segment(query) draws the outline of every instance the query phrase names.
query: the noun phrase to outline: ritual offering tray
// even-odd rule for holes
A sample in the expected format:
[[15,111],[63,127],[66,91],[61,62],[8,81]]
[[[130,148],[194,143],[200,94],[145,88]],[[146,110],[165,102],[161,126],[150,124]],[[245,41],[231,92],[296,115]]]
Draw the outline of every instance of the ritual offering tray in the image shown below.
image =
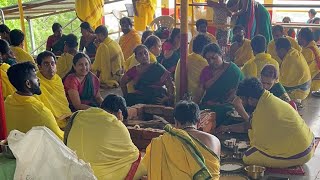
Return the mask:
[[238,141],[234,138],[230,138],[232,139],[228,139],[226,140],[222,143],[224,147],[231,149],[233,149],[236,145],[239,150],[244,150],[249,148],[250,146],[248,142],[246,141],[240,141],[236,142]]
[[222,162],[220,166],[220,171],[223,172],[234,172],[241,171],[244,167],[244,165],[238,162],[228,161],[226,162]]

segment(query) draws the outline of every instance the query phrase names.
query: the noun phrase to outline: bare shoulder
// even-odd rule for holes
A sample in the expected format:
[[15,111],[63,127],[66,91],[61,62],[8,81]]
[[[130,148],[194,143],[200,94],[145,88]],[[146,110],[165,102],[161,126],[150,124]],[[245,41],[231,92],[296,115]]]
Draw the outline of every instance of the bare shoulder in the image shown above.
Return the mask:
[[208,147],[208,148],[214,152],[219,156],[220,154],[221,145],[219,139],[215,136],[211,134],[201,131],[192,131],[194,132],[189,132],[192,136],[196,138],[202,143]]

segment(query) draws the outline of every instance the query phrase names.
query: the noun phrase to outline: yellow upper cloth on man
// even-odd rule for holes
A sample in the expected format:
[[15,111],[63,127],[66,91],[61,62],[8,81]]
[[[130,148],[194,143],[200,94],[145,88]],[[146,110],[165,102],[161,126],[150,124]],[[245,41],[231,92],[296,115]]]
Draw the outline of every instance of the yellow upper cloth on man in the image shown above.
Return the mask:
[[100,72],[99,78],[101,83],[101,84],[105,84],[109,87],[119,86],[119,83],[121,75],[121,71],[124,63],[124,59],[123,54],[121,48],[118,43],[114,41],[109,37],[107,37],[99,46],[96,53],[95,60],[92,66],[92,70],[95,72]]
[[[198,88],[200,87],[200,76],[202,71],[204,67],[208,66],[208,62],[200,55],[195,53],[192,53],[187,56],[187,61],[186,68],[187,66],[188,87],[187,91],[190,95],[194,97]],[[176,101],[177,103],[180,98],[180,60],[179,60],[176,67],[175,79],[176,95]]]
[[[302,53],[297,50],[293,48],[291,48],[286,55],[282,61],[282,63],[280,67],[280,73],[279,80],[281,84],[285,87],[291,99],[299,99],[303,100],[304,99],[308,96],[310,89],[310,85],[311,77],[309,68],[307,63]],[[300,86],[306,86],[304,87],[298,87]]]
[[136,7],[138,14],[138,16],[134,16],[134,22],[138,22],[140,23],[135,23],[134,26],[137,31],[145,31],[147,26],[153,21],[157,4],[157,0],[137,0],[136,3]]
[[60,128],[64,128],[66,126],[67,122],[66,120],[72,113],[69,107],[69,103],[66,97],[66,92],[65,94],[64,86],[60,77],[56,74],[55,74],[51,80],[50,80],[46,78],[39,72],[37,72],[37,77],[39,78],[40,82],[41,95],[35,96],[38,99],[42,102],[43,102],[46,107],[51,110]]
[[60,77],[61,78],[63,79],[69,72],[72,68],[73,64],[73,58],[74,56],[68,53],[63,53],[58,59],[56,63],[57,72],[56,72]]
[[[139,151],[131,140],[129,132],[124,124],[113,115],[99,108],[89,108],[89,109],[78,112],[73,121],[73,123],[67,139],[67,146],[76,152],[79,158],[84,160],[85,162],[89,162],[97,178],[102,180],[109,179],[125,179],[131,167],[132,163],[138,159],[139,155]],[[135,175],[139,175],[138,171]]]
[[260,78],[260,75],[262,70],[265,65],[270,64],[271,64],[275,66],[278,72],[279,72],[279,65],[277,61],[272,58],[270,54],[264,53],[258,53],[260,54],[256,54],[256,56],[252,59],[245,63],[243,67],[242,66],[242,71],[245,77],[253,77]]
[[[277,54],[276,50],[275,41],[276,40],[271,40],[273,41],[269,42],[267,49],[267,53],[269,53],[272,57],[274,59],[280,64],[282,63],[282,61]],[[289,40],[289,41],[291,45],[291,47],[299,51],[301,51],[301,47],[299,45],[296,40],[288,36],[285,37]]]
[[17,63],[19,63],[29,61],[33,63],[34,64],[36,64],[33,57],[30,54],[20,47],[15,46],[11,46],[10,48],[14,54],[16,58],[15,61],[16,59]]
[[238,65],[240,67],[241,67],[248,61],[253,58],[254,58],[254,56],[251,45],[251,41],[247,39],[245,39],[243,44],[235,53],[234,63]]
[[[312,146],[314,135],[296,110],[288,103],[278,98],[268,91],[265,91],[259,100],[256,108],[252,116],[251,123],[251,128],[248,133],[251,147],[255,148],[261,152],[258,156],[258,154],[249,155],[244,157],[244,162],[247,164],[252,164],[270,167],[288,167],[296,165],[302,165],[312,157],[313,152],[310,154],[301,155],[302,157],[293,158],[292,156],[299,154],[305,151],[308,147]],[[283,158],[285,159],[278,159]]]
[[210,150],[204,145],[196,139],[189,135],[186,131],[179,129],[172,128],[170,124],[165,127],[166,132],[162,136],[153,139],[146,149],[146,153],[141,163],[147,168],[149,180],[174,179],[188,179],[201,180],[208,179],[219,180],[220,162],[218,157]]
[[133,51],[137,45],[141,44],[141,38],[137,31],[133,29],[128,33],[122,35],[119,40],[119,44],[122,50],[125,61],[126,60],[133,54]]
[[[207,32],[206,35],[211,39],[211,43],[217,43],[217,40],[215,36],[210,33]],[[191,40],[189,44],[189,54],[193,53],[193,42],[196,36],[194,36]]]
[[10,67],[10,65],[5,63],[2,63],[0,66],[1,75],[2,89],[2,93],[5,100],[6,98],[6,97],[12,94],[16,91],[15,89],[10,82],[8,77],[7,75],[7,71]]
[[87,22],[95,29],[100,25],[102,24],[102,19],[104,11],[104,0],[76,0],[75,3],[75,8],[77,16],[82,22]]
[[25,133],[32,129],[32,127],[39,126],[45,126],[55,133],[62,141],[64,135],[63,131],[61,131],[51,111],[39,100],[32,96],[24,96],[17,94],[19,93],[14,93],[6,98],[4,105],[5,107],[5,112],[7,128],[7,132],[16,129],[20,131]]

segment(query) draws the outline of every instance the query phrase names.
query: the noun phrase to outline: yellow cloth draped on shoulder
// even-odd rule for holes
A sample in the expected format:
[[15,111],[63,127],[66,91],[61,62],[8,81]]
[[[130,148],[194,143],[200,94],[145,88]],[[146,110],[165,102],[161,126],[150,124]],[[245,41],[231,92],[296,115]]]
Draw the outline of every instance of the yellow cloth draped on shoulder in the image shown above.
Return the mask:
[[291,48],[286,55],[283,60],[281,65],[280,66],[280,74],[279,79],[280,83],[284,86],[288,93],[291,99],[295,99],[293,100],[299,99],[303,100],[307,97],[310,91],[311,79],[310,71],[307,63],[302,53],[297,50],[293,48]]
[[[206,35],[211,39],[211,43],[217,43],[216,37],[210,33],[207,32]],[[189,54],[193,53],[193,42],[196,36],[195,36],[190,40],[189,47]]]
[[275,66],[279,74],[279,65],[277,61],[272,58],[270,54],[264,53],[258,53],[260,54],[256,54],[256,56],[252,59],[247,62],[242,68],[242,71],[245,77],[253,77],[260,78],[260,75],[263,68],[266,64],[271,64]]
[[133,51],[137,45],[141,44],[141,38],[137,31],[133,29],[127,34],[125,34],[121,36],[119,40],[119,44],[122,50],[125,61],[126,60],[133,54]]
[[234,63],[238,65],[240,67],[241,67],[248,61],[253,58],[254,58],[254,56],[251,45],[251,41],[247,39],[246,38],[243,44],[235,53]]
[[[277,54],[276,50],[275,41],[273,40],[270,42],[269,43],[267,49],[267,53],[269,53],[272,57],[274,59],[280,64],[282,63],[282,61]],[[288,36],[286,36],[286,37],[289,41],[291,45],[291,47],[299,51],[301,51],[301,47],[299,45],[296,40]]]
[[101,26],[101,21],[103,16],[104,10],[104,0],[76,0],[75,3],[75,8],[77,16],[81,21],[86,22],[88,22],[95,30],[100,24]]
[[[200,87],[200,76],[202,71],[204,67],[208,66],[208,62],[200,55],[195,53],[192,53],[188,55],[187,59],[187,63],[188,83],[188,87],[187,91],[190,95],[194,97],[195,94],[197,89]],[[175,76],[176,98],[176,103],[180,98],[180,59],[177,64]]]
[[137,0],[136,3],[136,7],[138,14],[138,16],[134,16],[134,22],[138,22],[140,23],[135,23],[134,26],[137,31],[145,31],[147,26],[150,25],[150,24],[154,18],[157,2],[157,0]]
[[307,62],[308,63],[311,75],[312,81],[311,87],[311,91],[316,91],[320,89],[320,71],[317,62],[320,61],[320,51],[315,41],[311,41],[307,46],[302,48],[302,53]]
[[[89,108],[89,109],[78,112],[73,121],[73,123],[67,139],[67,146],[76,152],[79,158],[84,160],[86,162],[90,163],[96,177],[101,180],[110,179],[125,179],[131,167],[132,163],[138,159],[139,155],[139,151],[132,141],[129,132],[124,124],[113,115],[99,108]],[[138,175],[139,171],[135,174]]]
[[69,105],[61,78],[56,74],[51,80],[47,79],[39,72],[37,74],[38,78],[39,76],[40,83],[41,95],[36,95],[35,97],[45,104],[45,106],[49,109],[50,109],[54,116],[60,128],[64,128],[65,127],[67,123],[67,119],[72,113],[69,107]]
[[5,63],[2,63],[0,67],[1,73],[2,90],[3,96],[5,100],[6,98],[6,97],[14,93],[15,91],[15,89],[10,82],[7,75],[7,71],[10,67],[10,65]]
[[250,141],[250,144],[252,148],[247,151],[243,159],[246,164],[262,165],[268,167],[289,167],[306,163],[313,155],[314,135],[296,110],[295,110],[286,102],[274,96],[269,91],[265,91],[259,100],[256,108],[253,114],[251,122],[251,128],[248,133]]
[[184,130],[172,128],[170,124],[165,127],[166,133],[158,138],[153,139],[147,148],[146,153],[141,163],[147,168],[149,180],[172,179],[189,179],[200,180],[209,179],[218,180],[219,178],[220,165],[219,158],[203,144],[191,136]]
[[69,72],[72,68],[73,62],[73,58],[74,56],[68,53],[63,53],[58,59],[56,65],[57,70],[57,74],[63,79]]
[[19,63],[29,61],[33,63],[34,65],[35,63],[34,58],[27,52],[23,49],[19,47],[13,46],[10,47],[10,48],[14,54],[16,58],[17,63]]
[[92,66],[92,69],[95,73],[100,72],[99,78],[101,83],[106,85],[109,87],[118,87],[121,75],[121,70],[124,64],[124,59],[123,54],[121,48],[118,43],[112,40],[111,38],[107,37],[99,46],[96,53],[95,60]]
[[32,129],[32,127],[39,126],[45,126],[55,133],[62,141],[64,132],[61,131],[51,111],[39,100],[32,96],[24,96],[17,94],[19,93],[14,93],[6,98],[5,103],[5,112],[7,127],[7,132],[16,129],[20,131],[25,133]]

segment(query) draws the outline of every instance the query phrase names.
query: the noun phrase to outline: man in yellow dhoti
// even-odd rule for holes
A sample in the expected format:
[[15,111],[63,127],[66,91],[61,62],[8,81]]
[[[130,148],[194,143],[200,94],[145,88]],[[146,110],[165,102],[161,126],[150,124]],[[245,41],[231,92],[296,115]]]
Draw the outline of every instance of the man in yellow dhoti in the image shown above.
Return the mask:
[[135,16],[134,15],[135,29],[138,31],[145,31],[147,26],[151,23],[154,18],[157,2],[157,0],[132,0]]
[[69,73],[72,68],[73,62],[73,58],[76,53],[77,55],[77,47],[78,45],[77,38],[74,34],[70,34],[65,37],[65,43],[64,48],[65,52],[60,56],[56,63],[57,71],[57,73],[60,77],[62,79]]
[[101,108],[90,108],[86,110],[82,110],[75,113],[67,126],[64,141],[66,145],[77,153],[78,157],[89,163],[90,163],[96,177],[101,180],[114,179],[137,179],[133,177],[141,177],[141,173],[137,169],[140,163],[141,156],[137,147],[133,143],[130,137],[130,135],[125,125],[121,121],[127,118],[128,114],[125,101],[122,97],[114,95],[108,95],[102,103]]
[[[187,92],[190,96],[194,97],[198,96],[196,94],[197,90],[200,86],[200,76],[202,71],[204,67],[208,66],[208,64],[207,60],[202,57],[201,54],[204,47],[208,44],[212,43],[211,39],[206,35],[204,34],[199,34],[194,38],[194,42],[193,51],[192,53],[188,55],[186,63],[188,81],[187,83],[188,85]],[[177,103],[180,99],[180,59],[177,64],[175,76],[176,97],[176,101]]]
[[248,61],[253,58],[254,58],[254,55],[251,47],[250,40],[245,38],[245,31],[243,27],[241,26],[235,26],[233,29],[233,33],[235,42],[231,45],[230,49],[229,53],[230,52],[229,57],[231,61],[232,61],[240,67],[241,67]]
[[60,128],[64,128],[66,126],[67,120],[72,113],[69,107],[69,103],[66,97],[66,92],[65,94],[64,86],[60,77],[56,73],[56,57],[52,52],[48,51],[44,51],[37,56],[37,63],[40,71],[36,73],[39,78],[40,82],[41,95],[35,97],[43,102],[46,107],[51,110]]
[[114,41],[109,37],[108,36],[108,31],[106,27],[102,25],[95,30],[95,34],[97,35],[97,39],[101,42],[98,48],[96,53],[95,60],[92,66],[92,70],[96,73],[100,80],[102,86],[106,86],[107,88],[118,87],[120,83],[118,83],[120,79],[122,74],[122,70],[124,63],[124,59],[123,54],[121,48],[118,43]]
[[124,57],[125,60],[127,60],[133,53],[134,48],[138,45],[141,44],[141,38],[137,31],[131,27],[133,26],[131,19],[127,17],[124,17],[120,19],[120,24],[123,35],[120,37],[119,44],[122,50]]
[[297,101],[298,105],[301,103],[300,101],[305,99],[308,95],[310,91],[311,81],[311,76],[309,68],[307,63],[304,57],[301,52],[291,47],[290,41],[286,38],[283,37],[278,39],[275,44],[276,46],[277,54],[281,61],[279,81],[284,87],[288,93],[291,99]]
[[266,53],[265,54],[266,48],[266,41],[265,37],[261,35],[256,35],[251,41],[251,45],[253,52],[255,56],[254,58],[250,60],[243,66],[242,71],[245,77],[255,77],[260,78],[260,75],[263,68],[266,64],[271,64],[275,66],[279,74],[279,65],[277,61],[272,58],[270,54]]
[[36,76],[36,72],[35,67],[32,63],[28,62],[24,62],[22,63],[16,64],[10,67],[7,73],[11,84],[15,87],[17,91],[13,94],[8,96],[5,101],[5,111],[7,127],[8,132],[15,129],[25,133],[31,129],[35,126],[45,126],[51,130],[61,139],[63,138],[63,133],[60,129],[51,111],[40,101],[36,99],[33,95],[40,95],[41,91],[38,77]]
[[24,62],[29,61],[35,64],[34,58],[27,52],[23,49],[24,39],[24,34],[21,30],[15,29],[11,31],[10,32],[11,47],[10,48],[11,50],[14,54],[18,63],[20,62]]
[[238,97],[234,100],[235,109],[246,109],[253,113],[250,120],[248,115],[245,121],[251,126],[248,133],[250,141],[251,148],[246,151],[243,160],[245,164],[252,165],[257,165],[275,168],[284,168],[298,165],[302,165],[307,162],[312,158],[315,149],[314,136],[312,132],[296,110],[290,106],[287,102],[281,100],[268,91],[264,90],[260,81],[254,77],[250,79],[247,79],[240,83],[237,92]]
[[104,0],[76,0],[75,3],[75,8],[77,16],[82,22],[88,22],[94,29],[98,27],[102,23],[102,19],[104,12]]
[[[313,39],[313,35],[312,31],[308,28],[303,28],[299,31],[298,38],[298,42],[302,47],[302,53],[307,62],[309,66],[310,71],[312,80],[311,89],[311,91],[318,91],[320,88],[320,51],[317,46],[316,42]],[[320,94],[315,92],[315,95]]]
[[176,128],[171,127],[171,125],[168,125],[164,128],[166,132],[162,136],[153,139],[147,148],[146,153],[143,159],[140,168],[146,168],[147,170],[148,179],[156,180],[163,179],[208,179],[219,180],[220,162],[219,163],[220,150],[220,142],[215,136],[201,131],[196,130],[196,124],[200,115],[200,111],[198,105],[192,102],[182,101],[177,104],[174,111],[174,114],[176,122]]
[[[217,43],[216,37],[210,33],[207,32],[207,28],[208,24],[207,20],[203,19],[200,19],[196,21],[196,27],[199,34],[204,34],[208,36],[211,40],[212,43]],[[189,53],[191,54],[193,51],[193,43],[196,36],[194,36],[191,40],[189,44]],[[201,53],[196,53],[198,54],[202,53],[200,52]]]
[[272,27],[272,30],[273,40],[269,42],[267,50],[267,54],[268,52],[272,57],[274,59],[278,62],[280,66],[282,62],[281,60],[277,54],[276,50],[275,41],[280,38],[283,37],[288,39],[291,45],[291,47],[299,51],[301,51],[301,48],[297,42],[292,38],[288,36],[285,36],[285,32],[284,31],[283,26],[279,25],[276,25]]

